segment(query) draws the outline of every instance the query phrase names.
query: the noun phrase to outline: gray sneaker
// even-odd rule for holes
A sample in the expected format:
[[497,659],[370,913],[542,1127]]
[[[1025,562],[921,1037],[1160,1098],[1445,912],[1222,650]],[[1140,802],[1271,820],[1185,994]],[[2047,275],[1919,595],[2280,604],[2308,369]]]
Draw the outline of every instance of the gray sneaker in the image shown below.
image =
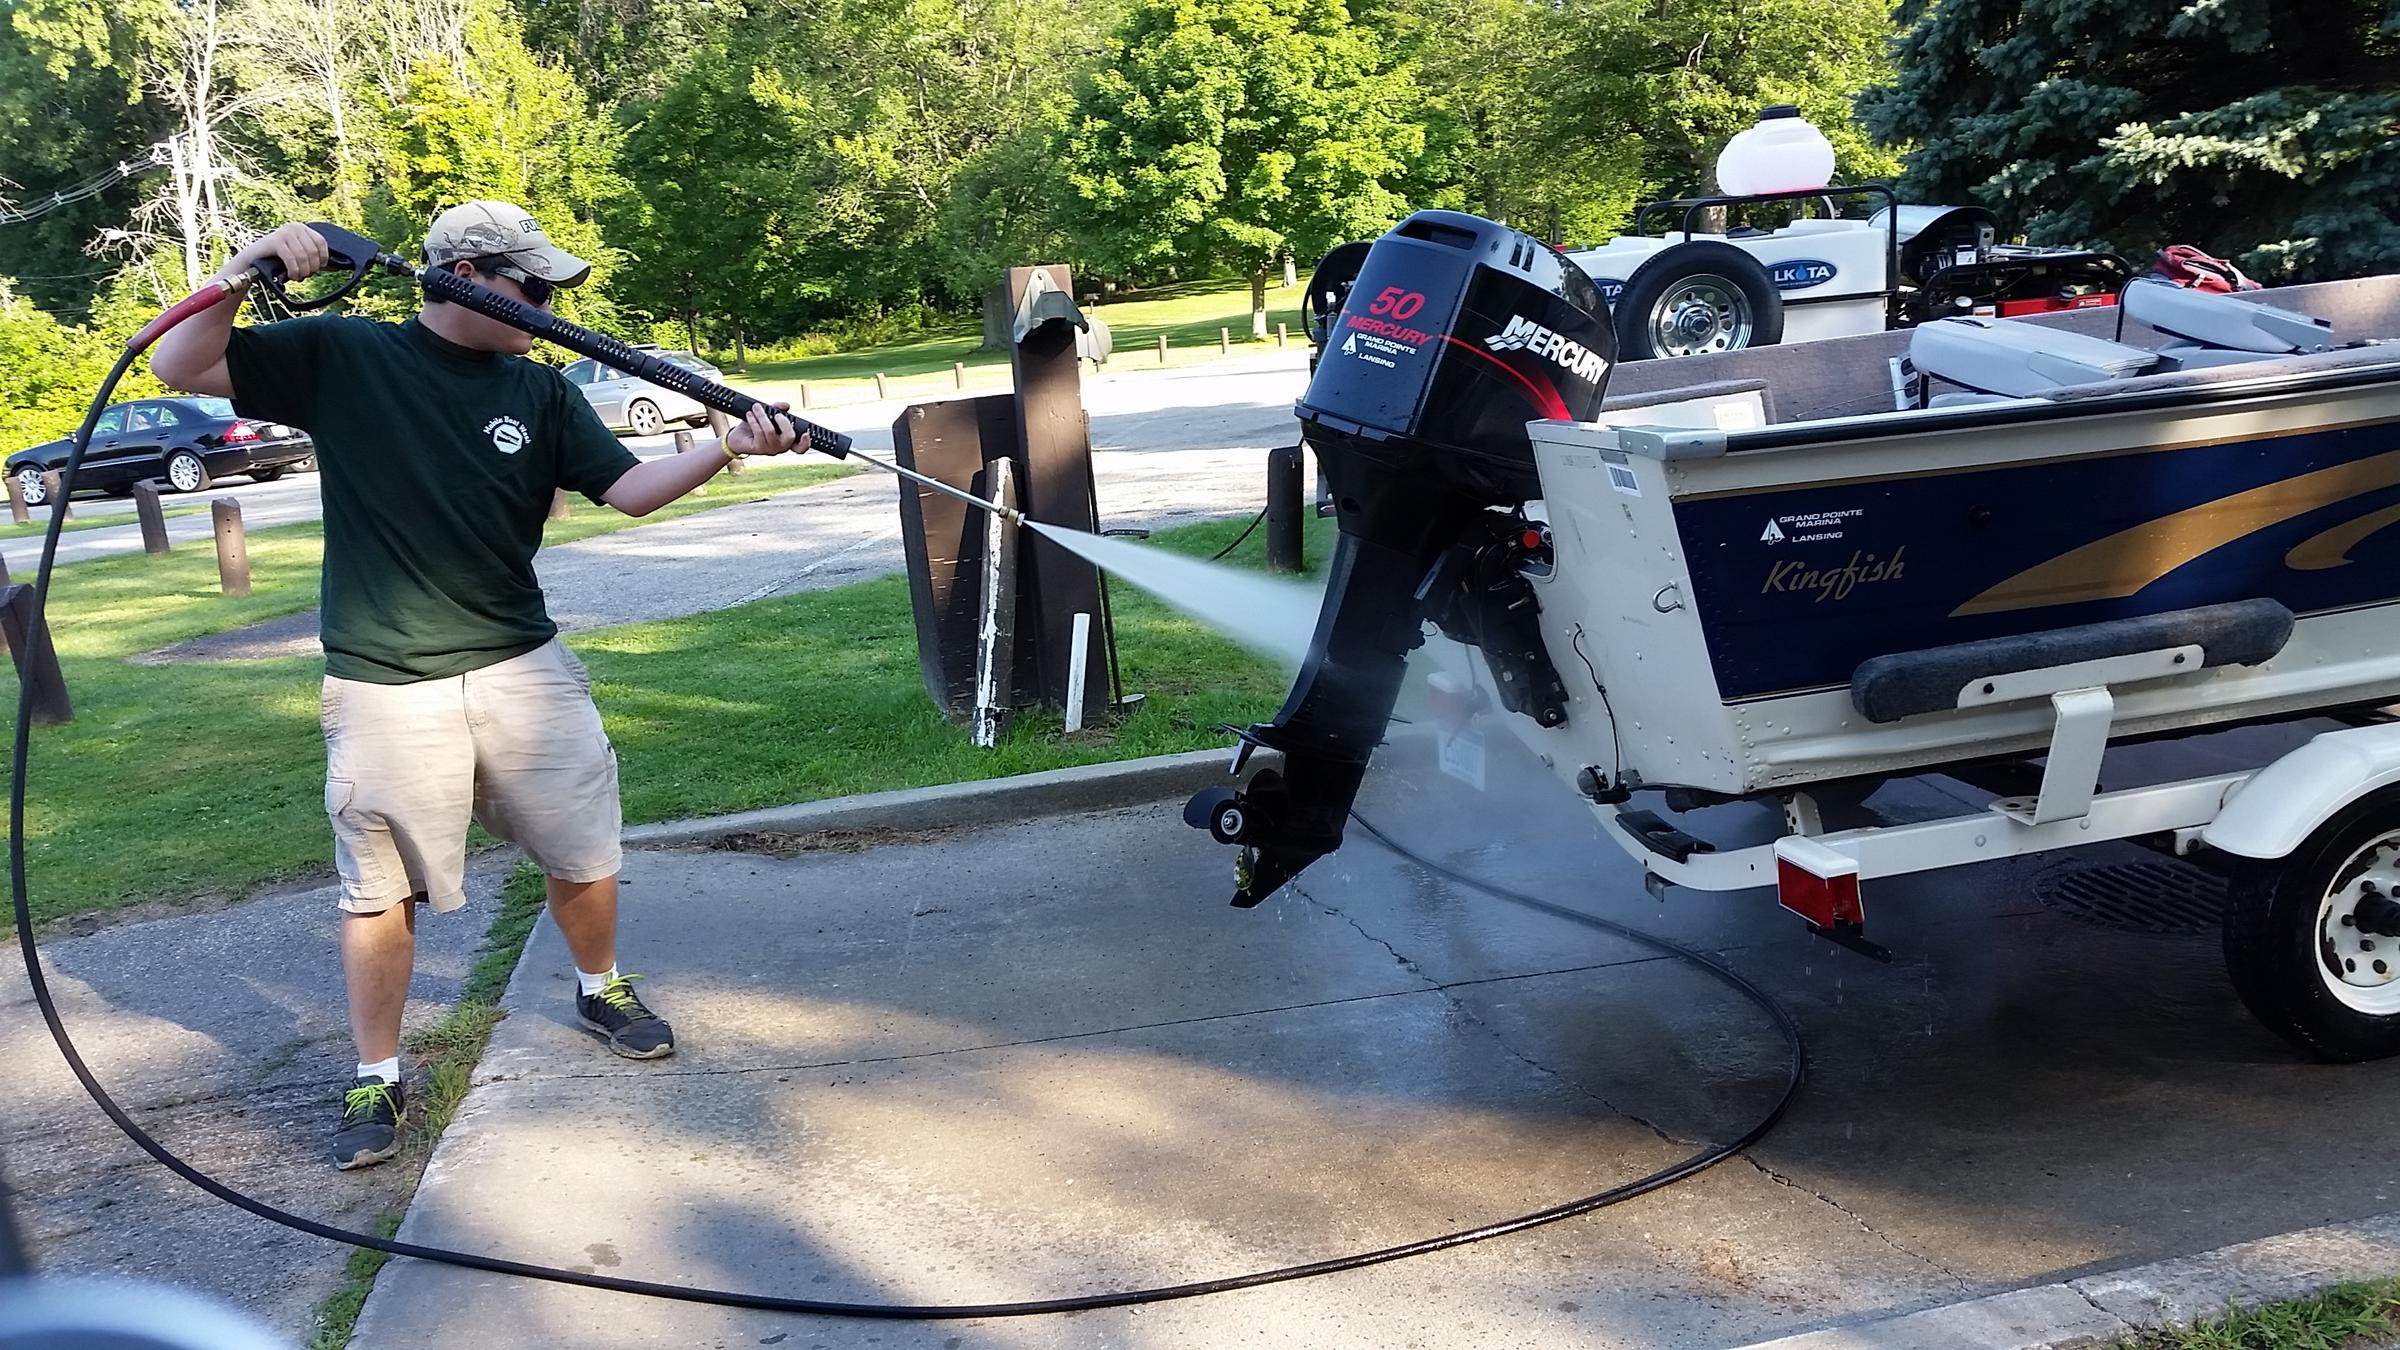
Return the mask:
[[630,985],[639,976],[621,975],[593,994],[577,996],[576,1009],[583,1027],[602,1040],[619,1056],[635,1059],[654,1059],[672,1054],[675,1048],[671,1027],[643,1004]]
[[336,1169],[347,1170],[378,1164],[395,1156],[400,1148],[398,1129],[405,1116],[405,1095],[401,1086],[373,1078],[360,1078],[345,1092],[341,1119],[332,1140],[331,1151]]

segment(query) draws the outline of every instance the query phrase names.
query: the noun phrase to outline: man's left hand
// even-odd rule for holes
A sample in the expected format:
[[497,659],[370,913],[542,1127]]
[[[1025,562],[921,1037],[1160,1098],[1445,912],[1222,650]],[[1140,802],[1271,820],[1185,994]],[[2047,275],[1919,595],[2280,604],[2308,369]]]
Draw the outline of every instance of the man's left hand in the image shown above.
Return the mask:
[[737,455],[770,455],[788,452],[806,452],[810,447],[810,438],[794,429],[789,418],[781,415],[789,409],[788,401],[773,404],[775,415],[769,415],[768,405],[754,404],[741,423],[732,428],[728,437],[729,448]]

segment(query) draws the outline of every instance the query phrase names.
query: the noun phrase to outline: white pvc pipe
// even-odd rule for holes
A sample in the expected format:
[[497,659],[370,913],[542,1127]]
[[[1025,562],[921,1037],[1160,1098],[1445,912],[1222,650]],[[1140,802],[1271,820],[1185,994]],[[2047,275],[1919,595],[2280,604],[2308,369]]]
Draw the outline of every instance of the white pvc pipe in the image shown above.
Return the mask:
[[1073,616],[1071,654],[1068,675],[1064,730],[1070,734],[1083,729],[1085,701],[1085,678],[1089,644],[1091,615],[1087,612],[1080,612]]

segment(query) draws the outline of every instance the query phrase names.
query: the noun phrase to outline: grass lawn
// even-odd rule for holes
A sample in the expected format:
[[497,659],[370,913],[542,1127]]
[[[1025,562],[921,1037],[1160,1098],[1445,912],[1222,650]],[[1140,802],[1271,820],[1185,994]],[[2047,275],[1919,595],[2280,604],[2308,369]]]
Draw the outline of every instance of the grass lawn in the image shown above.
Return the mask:
[[[1051,719],[1022,718],[1004,746],[980,752],[938,715],[922,689],[905,578],[897,576],[833,590],[782,597],[716,613],[575,635],[620,757],[629,823],[1222,745],[1213,723],[1251,721],[1271,713],[1285,689],[1275,670],[1127,587],[1113,588],[1126,687],[1150,699],[1119,727],[1064,739]],[[208,665],[136,666],[124,658],[179,641],[313,607],[322,538],[314,525],[258,531],[249,537],[254,593],[238,600],[218,594],[213,555],[201,550],[102,560],[60,569],[52,586],[53,631],[77,714],[69,724],[35,730],[26,850],[36,916],[46,921],[145,900],[243,893],[275,881],[328,874],[330,850],[322,808],[323,745],[316,715],[321,662],[315,657]],[[1227,543],[1243,524],[1235,520],[1163,534],[1153,543],[1204,555]],[[1235,557],[1256,562],[1264,545],[1256,534]],[[1313,562],[1329,547],[1322,535],[1310,544]]]
[[[1159,288],[1092,310],[1110,326],[1114,352],[1104,371],[1158,368],[1157,338],[1168,337],[1170,367],[1218,358],[1219,329],[1229,329],[1233,354],[1274,350],[1274,324],[1287,323],[1293,349],[1305,347],[1299,311],[1301,288],[1269,287],[1268,337],[1262,342],[1249,341],[1249,288],[1219,280]],[[988,391],[1008,387],[1008,353],[981,350],[981,327],[965,327],[956,331],[873,348],[790,361],[752,360],[746,374],[729,374],[729,383],[749,389],[763,388],[798,405],[799,385],[807,383],[812,407],[874,398],[874,374],[887,374],[894,397],[956,388],[952,364],[964,362],[969,391]]]
[[[123,526],[131,527],[139,525],[139,514],[113,514],[96,516],[76,513],[72,509],[62,532]],[[32,507],[33,518],[22,525],[12,521],[0,525],[0,541],[45,537],[48,527],[48,507]],[[206,504],[167,507],[162,513],[166,519],[205,514],[212,509]]]
[[2340,1286],[2320,1296],[2230,1312],[2226,1317],[2183,1330],[2148,1334],[2121,1342],[2118,1350],[2334,1350],[2390,1346],[2400,1334],[2400,1279]]

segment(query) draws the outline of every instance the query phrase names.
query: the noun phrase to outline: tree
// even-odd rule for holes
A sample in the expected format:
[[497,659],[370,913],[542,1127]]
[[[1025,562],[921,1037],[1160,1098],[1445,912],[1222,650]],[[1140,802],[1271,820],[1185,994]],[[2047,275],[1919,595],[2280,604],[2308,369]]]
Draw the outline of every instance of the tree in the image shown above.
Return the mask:
[[1854,120],[1851,106],[1858,93],[1887,74],[1892,24],[1886,0],[1569,0],[1559,12],[1557,57],[1547,64],[1532,101],[1547,110],[1548,150],[1557,155],[1634,155],[1648,196],[1681,197],[1715,192],[1714,164],[1719,153],[1768,104],[1795,104],[1835,145],[1838,177],[1852,182],[1885,178],[1898,169],[1897,158],[1869,142]]
[[2400,12],[2382,0],[2324,0],[2304,5],[2259,0],[1995,0],[1910,0],[1896,78],[1861,99],[1867,127],[1887,145],[1915,141],[1904,186],[1919,201],[1980,201],[2037,243],[2083,243],[2142,258],[2164,244],[2185,242],[2228,255],[2262,279],[2309,280],[2358,274],[2400,265]]
[[[111,367],[120,347],[88,326],[64,324],[17,293],[6,277],[0,277],[0,442],[15,450],[71,433],[80,422],[95,389]],[[130,370],[119,397],[140,398],[163,392],[145,369]]]
[[[144,99],[140,73],[147,58],[165,39],[174,8],[170,0],[0,0],[0,199],[31,207],[53,191],[91,179],[122,161],[140,166],[174,121],[170,111]],[[125,212],[152,179],[139,176],[97,195],[25,222],[0,226],[0,270],[20,278],[19,298],[64,311],[86,307],[108,271],[83,251],[102,227],[123,221]],[[163,170],[152,166],[144,173],[163,176]]]
[[[367,221],[385,243],[418,239],[439,211],[466,201],[492,197],[524,206],[538,219],[554,242],[592,263],[601,282],[617,257],[597,224],[603,207],[621,194],[625,183],[617,170],[619,130],[592,110],[581,88],[562,70],[539,60],[523,46],[514,14],[493,0],[475,0],[466,23],[464,75],[437,49],[419,56],[409,73],[402,101],[382,108],[381,176],[367,205]],[[597,284],[560,292],[558,311],[579,322],[603,327],[614,313],[608,290]]]
[[1080,88],[1062,149],[1068,218],[1087,258],[1123,276],[1200,275],[1229,266],[1252,281],[1252,336],[1264,337],[1267,274],[1286,256],[1314,258],[1338,243],[1374,234],[1407,212],[1410,203],[1395,189],[1426,150],[1425,127],[1405,113],[1420,102],[1407,71],[1394,67],[1374,30],[1355,23],[1341,0],[1135,0],[1102,65]]
[[1555,86],[1568,82],[1559,54],[1577,20],[1559,8],[1513,0],[1402,0],[1391,13],[1394,50],[1405,53],[1429,99],[1425,111],[1428,139],[1426,163],[1412,185],[1411,202],[1419,207],[1455,207],[1560,240],[1595,240],[1623,225],[1644,184],[1642,145],[1556,113]]
[[656,317],[681,319],[693,350],[700,350],[698,323],[704,318],[729,320],[739,340],[776,275],[787,289],[803,270],[799,253],[824,224],[812,209],[816,194],[794,170],[794,147],[814,141],[811,103],[772,71],[737,63],[724,45],[714,44],[697,52],[659,96],[640,107],[624,139],[622,166],[632,190],[619,201],[610,218],[613,233],[630,254],[624,289],[629,304]]

